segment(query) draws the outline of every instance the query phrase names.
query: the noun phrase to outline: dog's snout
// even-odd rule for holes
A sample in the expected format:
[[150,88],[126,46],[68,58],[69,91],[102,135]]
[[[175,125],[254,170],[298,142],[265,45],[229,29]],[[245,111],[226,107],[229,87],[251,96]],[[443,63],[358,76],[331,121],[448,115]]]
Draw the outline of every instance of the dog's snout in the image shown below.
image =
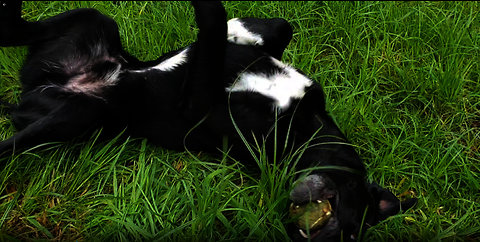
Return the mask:
[[306,177],[296,182],[297,183],[290,193],[290,198],[295,204],[299,204],[306,203],[311,201],[327,199],[333,197],[335,193],[333,185],[329,180],[329,179],[324,176],[314,174]]

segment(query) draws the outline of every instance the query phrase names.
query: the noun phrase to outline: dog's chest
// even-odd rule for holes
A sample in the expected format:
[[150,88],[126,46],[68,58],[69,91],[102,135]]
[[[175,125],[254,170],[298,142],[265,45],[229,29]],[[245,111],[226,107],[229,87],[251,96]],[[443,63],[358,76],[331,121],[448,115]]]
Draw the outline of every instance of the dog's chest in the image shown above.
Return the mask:
[[226,92],[256,92],[273,99],[277,108],[284,110],[288,108],[292,100],[300,99],[304,96],[306,88],[312,85],[312,81],[308,78],[293,68],[271,57],[270,58],[273,67],[281,71],[271,71],[267,69],[262,71],[257,71],[253,72],[247,71],[238,73],[238,77],[230,86],[226,88]]
[[[255,68],[255,63],[242,63],[243,69],[235,73],[231,73],[232,76],[227,77],[225,91],[228,92],[248,92],[259,93],[274,100],[275,106],[281,110],[289,108],[292,100],[300,99],[304,96],[306,88],[312,85],[312,81],[304,75],[300,73],[294,68],[272,57],[268,57],[268,60],[263,62],[262,68]],[[148,69],[157,71],[170,72],[174,71],[182,65],[188,63],[188,48],[181,51],[177,54]],[[231,83],[229,80],[233,80]]]

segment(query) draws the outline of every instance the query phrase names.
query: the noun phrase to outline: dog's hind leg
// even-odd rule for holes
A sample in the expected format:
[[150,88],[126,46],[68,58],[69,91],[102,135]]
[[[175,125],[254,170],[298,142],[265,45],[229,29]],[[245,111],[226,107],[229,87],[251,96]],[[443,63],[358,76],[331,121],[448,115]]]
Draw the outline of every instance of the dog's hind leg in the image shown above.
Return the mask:
[[0,46],[17,46],[28,45],[35,42],[39,39],[45,37],[45,26],[36,22],[28,22],[21,18],[21,13],[22,1],[16,1],[14,0],[10,1],[0,0]]
[[45,20],[29,22],[21,18],[21,13],[22,1],[10,1],[0,0],[0,46],[17,46],[32,45],[36,43],[48,40],[59,36],[74,23],[79,21],[72,21],[72,17],[76,18],[76,14],[85,10],[75,10],[63,13]]
[[0,0],[0,46],[9,46],[16,45],[16,37],[12,36],[18,36],[18,31],[24,28],[27,22],[21,18],[21,11],[22,1],[10,1]]
[[16,151],[21,151],[25,149],[49,142],[66,141],[82,135],[101,127],[101,121],[106,114],[102,107],[101,101],[78,97],[74,97],[79,99],[74,100],[70,99],[69,102],[59,103],[57,107],[49,113],[30,124],[10,138],[0,143],[0,156],[2,157],[10,155]]
[[[21,18],[21,11],[22,1],[8,1],[0,0],[0,46],[19,46],[40,44],[50,40],[58,39],[61,37],[65,37],[69,38],[77,34],[76,38],[82,38],[82,33],[98,31],[106,36],[110,36],[117,31],[114,21],[103,15],[99,11],[92,9],[76,9],[64,12],[46,19],[38,21],[27,21]],[[114,44],[120,44],[119,37]],[[54,44],[49,42],[49,45]]]
[[192,47],[193,54],[190,61],[186,79],[183,85],[183,91],[181,105],[183,115],[192,121],[198,121],[210,111],[214,103],[221,103],[225,95],[224,85],[222,79],[227,33],[226,14],[224,9],[219,1],[210,2],[208,1],[191,1],[195,10],[196,22],[199,28],[199,32],[197,36],[197,41]]

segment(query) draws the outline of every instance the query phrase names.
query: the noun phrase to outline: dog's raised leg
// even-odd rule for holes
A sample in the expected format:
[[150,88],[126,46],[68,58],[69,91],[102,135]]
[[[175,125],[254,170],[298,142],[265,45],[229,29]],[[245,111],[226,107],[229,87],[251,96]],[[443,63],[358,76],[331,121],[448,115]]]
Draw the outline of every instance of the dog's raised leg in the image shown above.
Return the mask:
[[20,29],[26,28],[27,22],[21,18],[21,11],[22,1],[11,1],[1,0],[0,3],[0,46],[9,46],[16,45],[16,43],[20,37],[18,33]]
[[76,9],[65,12],[44,20],[31,22],[25,20],[21,18],[21,11],[22,1],[12,0],[10,1],[0,0],[0,46],[20,46],[29,45],[31,46],[66,35],[68,31],[78,28],[79,31],[86,31],[78,26],[82,25],[93,28],[101,29],[104,34],[110,36],[109,44],[116,47],[111,49],[113,52],[118,51],[123,60],[125,60],[124,67],[141,69],[152,64],[149,62],[142,62],[137,59],[124,50],[123,50],[118,32],[116,23],[112,20],[93,9]]
[[39,22],[28,22],[21,18],[21,13],[22,1],[10,0],[0,0],[0,47],[29,45],[49,37],[52,31],[48,31],[48,23]]
[[222,80],[226,41],[227,41],[227,33],[226,14],[222,4],[218,1],[191,1],[195,11],[196,21],[199,31],[196,42],[193,47],[193,54],[190,61],[186,79],[183,86],[183,91],[181,105],[183,115],[188,119],[194,122],[198,121],[206,115],[211,109],[214,103],[226,103],[222,100],[225,96],[224,84]]
[[235,18],[230,20],[227,22],[228,28],[228,41],[234,43],[242,45],[252,45],[264,51],[280,61],[284,51],[292,38],[293,32],[291,25],[285,19],[279,18],[270,18],[266,19],[258,18]]

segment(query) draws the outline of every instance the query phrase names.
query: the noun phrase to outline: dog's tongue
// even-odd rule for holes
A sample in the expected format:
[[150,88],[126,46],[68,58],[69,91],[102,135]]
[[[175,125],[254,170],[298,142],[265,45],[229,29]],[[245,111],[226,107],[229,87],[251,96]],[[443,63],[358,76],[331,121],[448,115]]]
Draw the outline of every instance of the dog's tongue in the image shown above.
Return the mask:
[[318,229],[325,225],[326,223],[332,215],[332,209],[330,204],[328,200],[316,200],[318,201],[308,203],[301,205],[296,205],[292,203],[289,210],[291,218],[295,219],[297,227],[302,230],[306,230],[313,231]]

